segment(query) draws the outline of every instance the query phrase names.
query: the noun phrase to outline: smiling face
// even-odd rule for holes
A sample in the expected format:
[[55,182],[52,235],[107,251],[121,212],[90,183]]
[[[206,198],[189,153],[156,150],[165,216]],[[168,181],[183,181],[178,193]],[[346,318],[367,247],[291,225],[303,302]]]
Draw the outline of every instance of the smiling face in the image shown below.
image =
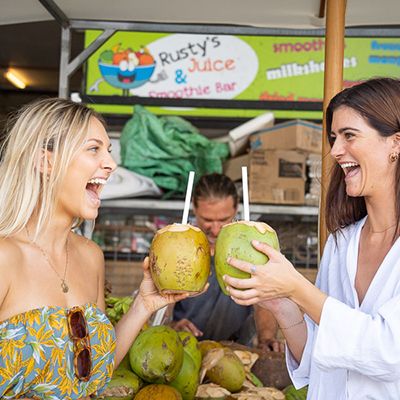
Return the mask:
[[394,187],[394,180],[396,164],[389,161],[389,155],[394,151],[399,151],[395,134],[386,138],[381,136],[376,130],[372,128],[360,114],[351,108],[345,106],[341,106],[333,113],[331,138],[334,143],[331,150],[331,154],[340,165],[345,175],[346,191],[347,195],[352,196],[363,196],[368,197],[383,194],[387,196],[389,190]]
[[196,217],[197,226],[206,234],[212,251],[213,251],[216,239],[222,227],[226,224],[231,223],[237,212],[237,210],[234,204],[233,196],[228,197],[220,198],[199,198],[197,201],[197,207],[194,207],[194,213]]
[[73,158],[62,183],[58,198],[58,203],[57,212],[67,214],[68,218],[96,219],[100,203],[99,194],[110,175],[116,169],[116,164],[112,158],[110,152],[110,142],[104,127],[100,121],[93,117],[90,121],[87,135],[83,144],[77,155]]

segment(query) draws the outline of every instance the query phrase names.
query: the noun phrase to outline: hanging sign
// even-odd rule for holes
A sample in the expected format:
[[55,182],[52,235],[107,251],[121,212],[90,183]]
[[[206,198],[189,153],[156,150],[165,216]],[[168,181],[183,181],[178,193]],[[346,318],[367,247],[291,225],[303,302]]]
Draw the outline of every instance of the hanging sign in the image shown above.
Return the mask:
[[[196,99],[296,101],[323,101],[324,49],[325,41],[323,37],[297,37],[247,36],[188,34],[171,34],[147,32],[117,32],[88,59],[86,71],[86,95],[135,96],[161,99]],[[373,76],[399,76],[400,58],[400,38],[347,38],[345,42],[344,71],[344,87],[351,86]],[[151,107],[152,111],[158,114],[168,113],[188,115],[251,117],[267,110],[207,109],[170,109],[166,107]],[[274,111],[276,118],[322,118],[321,112]],[[100,112],[131,114],[133,106],[109,105],[95,105]],[[86,31],[85,42],[86,47],[99,35],[99,31]]]

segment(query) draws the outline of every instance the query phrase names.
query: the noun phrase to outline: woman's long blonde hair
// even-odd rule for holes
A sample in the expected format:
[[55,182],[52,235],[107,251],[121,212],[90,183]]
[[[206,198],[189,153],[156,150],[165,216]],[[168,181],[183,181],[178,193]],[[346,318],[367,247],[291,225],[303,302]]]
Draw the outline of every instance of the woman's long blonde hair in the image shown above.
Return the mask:
[[68,100],[56,98],[38,100],[25,106],[13,117],[5,139],[1,147],[0,178],[0,237],[5,237],[21,231],[35,212],[37,219],[35,237],[49,222],[53,212],[61,182],[71,161],[81,147],[85,140],[91,119],[96,118],[104,124],[102,117],[93,110],[83,105]]

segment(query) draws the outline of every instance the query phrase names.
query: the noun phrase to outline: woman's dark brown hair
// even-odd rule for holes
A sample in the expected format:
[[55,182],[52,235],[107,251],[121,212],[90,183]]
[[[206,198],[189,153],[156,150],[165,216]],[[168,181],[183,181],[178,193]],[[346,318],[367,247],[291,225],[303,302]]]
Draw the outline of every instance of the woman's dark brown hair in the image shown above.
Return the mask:
[[[333,115],[336,110],[342,106],[351,108],[363,117],[365,121],[383,137],[388,137],[400,131],[400,80],[389,78],[375,78],[346,89],[339,93],[330,101],[326,114],[326,123],[328,138],[332,147],[333,143],[331,135]],[[359,220],[367,214],[364,197],[351,197],[346,194],[346,186],[344,180],[344,174],[341,168],[337,163],[333,169],[327,195],[326,218],[327,229],[332,233],[336,233],[345,227]],[[397,165],[395,184],[397,231],[399,227],[400,207],[400,164]]]

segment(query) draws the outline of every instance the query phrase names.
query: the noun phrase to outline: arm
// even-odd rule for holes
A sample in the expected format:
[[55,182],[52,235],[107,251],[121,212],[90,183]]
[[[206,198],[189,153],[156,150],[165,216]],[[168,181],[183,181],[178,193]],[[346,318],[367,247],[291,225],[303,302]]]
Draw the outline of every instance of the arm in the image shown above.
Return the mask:
[[395,381],[400,379],[400,348],[398,338],[400,334],[400,294],[390,299],[384,304],[372,315],[350,307],[343,303],[331,297],[326,300],[314,346],[314,360],[321,369],[343,368],[360,373],[378,381]]
[[158,292],[152,280],[149,270],[148,258],[146,258],[143,264],[144,276],[138,294],[129,310],[116,325],[116,333],[117,339],[115,361],[115,368],[117,367],[138,335],[142,327],[145,323],[155,311],[167,305],[186,298],[189,294],[169,295],[161,296]]
[[[307,330],[303,320],[303,312],[307,313],[314,322],[319,323],[323,306],[327,296],[302,276],[282,254],[266,244],[254,241],[253,244],[255,248],[269,257],[267,264],[258,267],[250,279],[238,279],[227,276],[224,277],[233,300],[239,304],[248,305],[259,303],[264,307],[272,311],[284,335],[290,350],[297,361],[301,360],[307,337]],[[250,273],[251,264],[240,260],[230,259],[229,263],[233,266],[246,272]]]
[[[283,330],[293,356],[303,364],[302,353],[297,352],[302,348],[297,346],[306,345],[307,354],[312,353],[314,362],[322,369],[329,370],[341,368],[349,370],[379,381],[394,381],[400,379],[400,346],[398,340],[400,333],[400,289],[396,280],[399,268],[396,255],[392,266],[391,281],[379,289],[375,288],[380,307],[371,313],[364,312],[332,297],[327,296],[298,273],[288,261],[278,252],[268,246],[254,243],[255,247],[269,256],[271,260],[264,266],[260,266],[250,279],[238,280],[227,277],[225,281],[234,286],[245,290],[230,289],[232,296],[244,305],[260,302],[279,301],[284,297],[296,304],[310,317],[307,321],[308,336],[307,340],[296,338],[295,330],[302,330],[299,336],[305,334],[300,324]],[[292,307],[286,311],[282,304],[273,312],[281,328],[296,323],[296,319],[290,320],[295,314]],[[327,290],[329,268],[321,268],[317,281],[319,285]],[[250,264],[235,260],[230,263],[249,273]],[[312,335],[312,348],[308,347]],[[342,258],[337,258],[337,262],[343,262]],[[315,323],[319,328],[314,332]],[[335,255],[330,253],[329,258]]]

